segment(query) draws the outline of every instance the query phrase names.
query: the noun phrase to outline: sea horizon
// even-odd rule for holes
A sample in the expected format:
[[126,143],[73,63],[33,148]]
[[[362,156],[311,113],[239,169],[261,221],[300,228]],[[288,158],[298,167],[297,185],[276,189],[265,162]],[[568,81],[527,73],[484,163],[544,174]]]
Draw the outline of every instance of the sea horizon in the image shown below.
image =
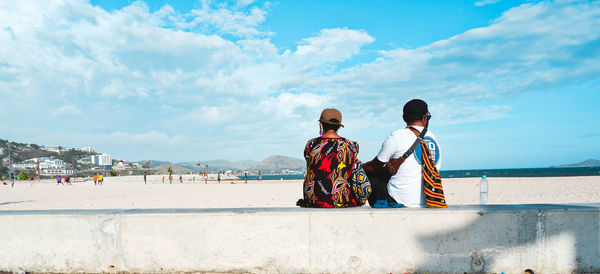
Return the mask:
[[[586,176],[600,176],[600,167],[547,167],[543,168],[510,168],[488,169],[472,169],[450,170],[441,170],[440,174],[442,178],[467,178],[480,177],[484,175],[488,177],[563,177]],[[303,174],[262,174],[262,180],[296,180],[304,178]],[[249,175],[247,180],[258,180],[258,175]]]

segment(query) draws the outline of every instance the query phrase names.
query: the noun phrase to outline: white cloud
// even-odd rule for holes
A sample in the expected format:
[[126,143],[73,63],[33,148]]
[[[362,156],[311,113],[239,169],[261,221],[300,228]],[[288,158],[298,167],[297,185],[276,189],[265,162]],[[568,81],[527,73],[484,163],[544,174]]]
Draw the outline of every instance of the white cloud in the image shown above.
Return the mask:
[[180,145],[185,143],[185,138],[179,135],[171,136],[164,133],[158,132],[153,130],[145,133],[136,133],[114,132],[107,134],[101,134],[100,138],[104,140],[104,143],[129,144],[142,145]]
[[81,114],[81,111],[76,107],[72,105],[67,105],[59,107],[55,112],[52,112],[52,116],[55,118],[60,118],[61,116],[65,116],[72,117],[72,116]]
[[302,43],[297,48],[294,54],[299,57],[314,62],[322,63],[329,62],[337,62],[346,60],[356,54],[363,45],[370,44],[376,40],[363,30],[354,30],[343,28],[336,28],[334,29],[323,29],[315,36],[303,39]]
[[[264,140],[271,135],[299,143],[315,131],[316,120],[322,108],[335,107],[343,110],[345,123],[370,130],[370,120],[385,124],[398,123],[402,106],[407,100],[418,97],[428,101],[439,125],[499,119],[511,114],[512,107],[497,100],[532,91],[540,91],[596,79],[600,73],[600,2],[550,2],[528,3],[509,10],[485,27],[473,29],[438,42],[412,49],[398,48],[380,51],[375,60],[360,61],[355,58],[365,46],[374,42],[375,38],[365,31],[345,28],[324,29],[300,41],[296,49],[284,50],[273,43],[262,27],[268,8],[248,0],[226,5],[204,1],[201,7],[187,14],[181,14],[167,5],[153,12],[141,1],[110,13],[85,1],[57,1],[0,1],[0,101],[15,102],[2,110],[0,118],[6,120],[8,113],[22,113],[22,122],[51,129],[57,125],[50,123],[39,125],[36,116],[27,117],[23,109],[36,99],[35,111],[41,113],[61,111],[65,113],[80,113],[70,121],[64,121],[84,132],[116,132],[104,135],[111,145],[119,141],[144,143],[154,139],[164,143],[188,144],[197,139],[203,144],[265,142],[261,148],[231,147],[231,153],[243,149],[249,153],[262,153],[275,145]],[[81,133],[78,138],[107,143],[100,139],[85,139],[97,135]],[[463,113],[478,113],[472,117]]]
[[262,107],[274,111],[277,116],[284,118],[297,119],[301,120],[313,118],[313,114],[317,113],[329,103],[329,99],[327,95],[322,95],[307,93],[298,94],[284,93],[276,97],[270,98],[262,102]]
[[[397,49],[381,52],[381,57],[373,62],[350,67],[332,75],[325,75],[305,81],[303,87],[334,91],[332,97],[344,98],[346,105],[360,104],[374,113],[382,113],[381,120],[388,116],[381,112],[380,108],[394,108],[414,97],[424,98],[435,104],[442,103],[450,108],[471,109],[487,101],[492,102],[496,99],[534,91],[540,91],[596,79],[600,73],[598,44],[600,33],[593,30],[600,29],[600,2],[578,2],[574,3],[552,2],[542,2],[534,4],[526,4],[509,10],[487,27],[478,28],[432,44],[414,49]],[[476,119],[482,121],[506,116],[512,108],[504,106],[485,103],[491,112]],[[449,124],[455,121],[450,114],[442,123]],[[380,104],[365,98],[374,97],[386,103]]]
[[497,3],[501,1],[502,0],[482,0],[474,2],[474,5],[477,6],[483,6]]
[[212,26],[216,29],[218,33],[229,34],[244,37],[252,37],[264,35],[268,36],[273,33],[261,31],[257,27],[266,20],[266,10],[255,6],[250,7],[253,1],[244,0],[246,1],[238,1],[237,5],[231,6],[224,4],[214,7],[210,1],[202,1],[202,8],[192,10],[190,17],[194,18],[186,27],[190,28],[199,26],[209,31]]

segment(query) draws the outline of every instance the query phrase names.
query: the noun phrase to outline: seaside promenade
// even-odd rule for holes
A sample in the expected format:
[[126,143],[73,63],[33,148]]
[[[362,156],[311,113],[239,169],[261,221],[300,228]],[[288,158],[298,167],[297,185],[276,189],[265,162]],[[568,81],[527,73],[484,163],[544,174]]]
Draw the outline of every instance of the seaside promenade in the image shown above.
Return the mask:
[[0,262],[0,271],[55,272],[244,272],[261,273],[332,272],[375,273],[394,272],[497,272],[516,273],[530,267],[539,273],[600,271],[600,266],[600,176],[584,177],[522,178],[490,178],[490,203],[497,205],[477,206],[477,178],[445,179],[444,185],[450,207],[446,209],[375,209],[368,207],[345,209],[306,209],[294,207],[301,194],[301,181],[243,181],[202,182],[186,181],[169,185],[152,180],[145,186],[141,177],[107,177],[104,186],[94,186],[92,182],[74,182],[72,186],[57,186],[53,182],[17,183],[14,188],[0,184],[0,254],[4,255]]

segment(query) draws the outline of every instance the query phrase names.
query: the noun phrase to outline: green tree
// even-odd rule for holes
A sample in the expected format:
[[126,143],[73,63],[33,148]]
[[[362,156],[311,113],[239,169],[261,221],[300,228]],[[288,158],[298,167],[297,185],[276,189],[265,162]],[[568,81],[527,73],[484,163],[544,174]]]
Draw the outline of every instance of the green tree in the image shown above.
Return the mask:
[[19,175],[19,180],[28,180],[29,178],[29,177],[24,171],[20,171],[22,172]]
[[8,169],[10,169],[6,166],[4,166],[2,157],[0,157],[0,178],[4,178],[5,175],[8,175]]

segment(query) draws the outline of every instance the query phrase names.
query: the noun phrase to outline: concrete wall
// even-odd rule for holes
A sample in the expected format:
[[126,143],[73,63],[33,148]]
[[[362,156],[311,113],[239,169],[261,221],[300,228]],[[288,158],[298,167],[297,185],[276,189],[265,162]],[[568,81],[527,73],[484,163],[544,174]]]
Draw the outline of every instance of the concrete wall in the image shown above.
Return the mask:
[[251,209],[189,209],[50,211],[0,211],[0,271],[65,272],[173,272],[177,271],[260,272],[496,272],[517,273],[529,268],[541,273],[600,271],[600,204],[569,205],[459,206],[446,209],[372,209],[367,207],[351,209],[311,209],[289,208]]

